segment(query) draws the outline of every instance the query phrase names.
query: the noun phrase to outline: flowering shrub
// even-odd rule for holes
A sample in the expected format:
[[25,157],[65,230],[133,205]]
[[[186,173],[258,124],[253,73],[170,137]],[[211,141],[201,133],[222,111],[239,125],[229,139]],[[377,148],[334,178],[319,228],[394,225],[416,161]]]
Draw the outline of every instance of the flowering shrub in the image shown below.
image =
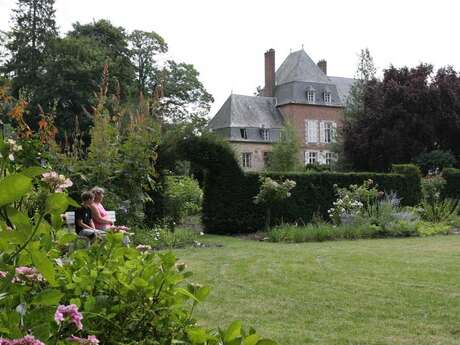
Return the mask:
[[373,180],[370,179],[365,181],[360,185],[351,185],[347,188],[338,188],[336,184],[334,187],[338,196],[337,200],[333,203],[333,207],[327,211],[332,221],[336,224],[341,224],[343,220],[359,215],[363,215],[371,216],[374,211],[377,204],[377,201],[383,197],[384,193],[379,191]]
[[73,185],[72,181],[68,178],[61,174],[61,175],[53,171],[52,171],[42,174],[42,176],[43,176],[41,180],[47,184],[52,192],[62,192],[66,189],[72,187]]
[[296,186],[296,182],[288,179],[282,182],[278,182],[274,180],[269,177],[263,177],[263,176],[259,178],[261,184],[259,193],[254,197],[254,204],[260,204],[265,205],[266,209],[265,226],[265,230],[270,229],[271,207],[277,203],[286,199],[291,196],[291,190]]
[[420,215],[423,220],[434,222],[440,222],[449,220],[454,215],[458,213],[458,200],[447,199],[442,196],[443,189],[445,189],[446,181],[441,175],[430,175],[423,179],[422,180],[422,193],[423,197],[419,210]]

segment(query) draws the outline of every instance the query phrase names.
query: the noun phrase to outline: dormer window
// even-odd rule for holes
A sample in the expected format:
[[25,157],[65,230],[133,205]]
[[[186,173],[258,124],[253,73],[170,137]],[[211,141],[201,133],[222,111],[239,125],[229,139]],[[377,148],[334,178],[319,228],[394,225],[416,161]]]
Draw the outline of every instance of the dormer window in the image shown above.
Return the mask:
[[261,131],[261,135],[264,141],[270,141],[270,130],[266,128],[262,128]]
[[329,91],[325,91],[323,95],[324,101],[324,103],[329,104],[331,104],[332,100],[331,93]]
[[247,139],[247,132],[246,128],[241,128],[240,130],[241,138],[243,139]]
[[307,90],[307,102],[310,103],[315,103],[315,92],[313,88],[311,88]]

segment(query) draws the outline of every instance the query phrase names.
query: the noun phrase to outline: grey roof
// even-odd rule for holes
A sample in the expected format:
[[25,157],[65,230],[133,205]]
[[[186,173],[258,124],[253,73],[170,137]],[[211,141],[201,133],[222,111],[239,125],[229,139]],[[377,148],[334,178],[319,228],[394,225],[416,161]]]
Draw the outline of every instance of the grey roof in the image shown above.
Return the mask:
[[335,84],[340,98],[343,105],[346,105],[346,102],[351,90],[352,85],[355,81],[356,80],[352,78],[338,77],[329,76],[330,81]]
[[276,85],[279,85],[295,81],[301,82],[330,83],[330,81],[327,77],[312,59],[311,59],[303,49],[298,51],[290,53],[281,65],[276,72]]
[[[327,84],[323,83],[303,82],[298,82],[296,81],[276,86],[275,91],[275,96],[279,106],[291,103],[300,104],[308,104],[339,107],[343,106],[343,104],[340,96],[338,90],[335,85],[330,82]],[[307,91],[315,91],[315,103],[309,103],[307,97]],[[324,93],[328,92],[331,96],[331,103],[325,103],[324,98]]]
[[245,128],[250,127],[259,128],[262,126],[266,128],[281,128],[283,123],[282,117],[279,111],[276,107],[276,99],[272,97],[252,96],[248,96],[232,94],[226,101],[214,117],[209,124],[209,128],[214,129],[233,127],[240,127]]

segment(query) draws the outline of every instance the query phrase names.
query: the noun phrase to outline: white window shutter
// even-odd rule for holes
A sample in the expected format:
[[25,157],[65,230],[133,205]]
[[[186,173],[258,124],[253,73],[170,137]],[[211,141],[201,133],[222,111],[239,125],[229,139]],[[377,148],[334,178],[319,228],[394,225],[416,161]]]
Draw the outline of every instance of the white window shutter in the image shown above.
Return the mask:
[[304,165],[307,165],[309,160],[308,154],[309,156],[309,151],[304,151]]
[[308,133],[309,129],[308,122],[309,121],[305,120],[305,143],[308,143],[309,141],[309,131]]
[[337,130],[337,123],[335,122],[333,122],[332,125],[333,130],[332,135],[332,142],[334,143],[336,142]]
[[325,124],[322,120],[320,123],[320,141],[321,143],[325,143],[326,138],[325,137]]
[[309,120],[308,123],[308,143],[317,143],[318,141],[318,121],[316,120]]

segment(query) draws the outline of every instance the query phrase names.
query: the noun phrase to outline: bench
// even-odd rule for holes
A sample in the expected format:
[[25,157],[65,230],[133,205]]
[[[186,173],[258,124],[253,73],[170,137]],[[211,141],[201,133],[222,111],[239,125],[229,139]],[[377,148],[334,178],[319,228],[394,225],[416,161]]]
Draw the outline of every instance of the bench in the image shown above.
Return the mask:
[[[66,212],[64,216],[65,217],[65,221],[67,225],[69,232],[75,231],[75,212]],[[109,220],[111,220],[114,225],[116,221],[116,215],[115,211],[107,211]]]

